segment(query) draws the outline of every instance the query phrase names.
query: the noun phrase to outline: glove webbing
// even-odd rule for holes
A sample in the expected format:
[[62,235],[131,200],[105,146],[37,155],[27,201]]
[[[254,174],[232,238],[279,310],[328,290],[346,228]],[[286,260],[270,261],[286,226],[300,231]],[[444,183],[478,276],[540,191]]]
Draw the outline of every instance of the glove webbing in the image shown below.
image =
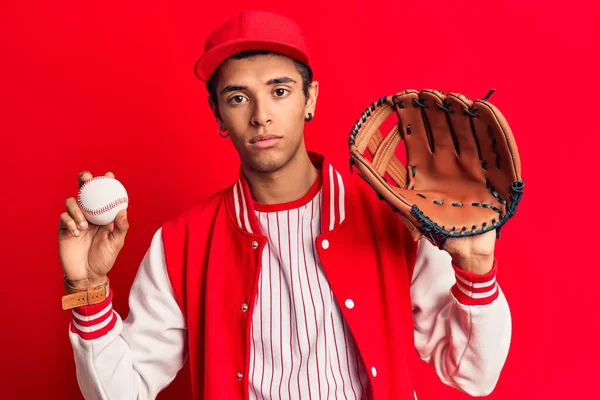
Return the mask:
[[407,179],[406,168],[398,158],[394,154],[396,148],[402,140],[399,129],[398,124],[394,125],[384,139],[378,127],[394,110],[393,106],[386,97],[385,102],[368,117],[376,121],[367,129],[362,131],[356,138],[356,144],[358,151],[363,153],[367,148],[372,158],[372,165],[379,175],[386,173],[390,176],[397,186],[403,188],[407,188]]

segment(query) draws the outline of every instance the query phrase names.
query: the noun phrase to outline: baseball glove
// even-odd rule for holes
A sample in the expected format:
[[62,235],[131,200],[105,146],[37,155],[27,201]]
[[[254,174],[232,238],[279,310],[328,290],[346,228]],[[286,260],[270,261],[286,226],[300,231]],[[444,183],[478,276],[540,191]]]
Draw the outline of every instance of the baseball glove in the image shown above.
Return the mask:
[[[521,166],[517,147],[509,125],[499,110],[488,101],[494,88],[482,100],[471,101],[464,95],[456,93],[448,94],[435,90],[408,90],[381,98],[366,109],[351,131],[349,141],[351,171],[356,167],[361,177],[399,214],[410,231],[414,240],[424,237],[441,249],[448,238],[478,235],[495,229],[497,239],[501,228],[515,213],[523,192],[524,183],[521,177]],[[384,138],[379,129],[394,110],[397,118],[388,134]],[[394,154],[401,141],[405,142],[406,166]]]

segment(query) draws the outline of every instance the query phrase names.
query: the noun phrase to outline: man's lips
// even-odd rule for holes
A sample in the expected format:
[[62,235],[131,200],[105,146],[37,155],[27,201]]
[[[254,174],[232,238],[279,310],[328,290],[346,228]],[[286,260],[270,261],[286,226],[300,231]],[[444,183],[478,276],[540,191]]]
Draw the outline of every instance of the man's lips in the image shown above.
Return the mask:
[[281,137],[271,134],[261,134],[254,137],[250,140],[250,144],[252,148],[259,149],[264,149],[272,147],[276,145],[281,138]]
[[279,139],[280,137],[276,135],[270,134],[260,134],[251,138],[250,143],[250,144],[254,144],[258,142],[265,141],[273,139]]

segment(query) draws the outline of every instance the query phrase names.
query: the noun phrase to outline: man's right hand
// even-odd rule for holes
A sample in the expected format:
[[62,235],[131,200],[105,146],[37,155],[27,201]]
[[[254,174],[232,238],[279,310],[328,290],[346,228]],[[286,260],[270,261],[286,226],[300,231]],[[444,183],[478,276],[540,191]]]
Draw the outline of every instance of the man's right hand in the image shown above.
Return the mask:
[[[127,210],[121,210],[117,215],[114,222],[105,226],[95,225],[87,221],[75,198],[71,197],[66,200],[66,212],[61,214],[58,231],[60,260],[66,277],[74,287],[84,289],[92,286],[96,286],[106,282],[106,276],[114,264],[119,253],[123,246],[129,226],[127,218]],[[79,174],[78,187],[92,178],[92,173],[85,171]],[[104,175],[114,178],[114,174],[109,172]]]

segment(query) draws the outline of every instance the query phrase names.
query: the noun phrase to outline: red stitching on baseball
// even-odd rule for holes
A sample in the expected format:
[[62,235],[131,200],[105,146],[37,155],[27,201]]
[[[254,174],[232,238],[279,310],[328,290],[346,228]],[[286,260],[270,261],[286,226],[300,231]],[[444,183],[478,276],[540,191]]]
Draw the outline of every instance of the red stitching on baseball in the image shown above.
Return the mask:
[[82,203],[81,197],[81,193],[83,189],[86,185],[92,181],[100,179],[115,179],[109,176],[97,176],[84,183],[79,190],[79,194],[77,199],[77,203],[82,210],[91,215],[99,215],[109,211],[119,205],[124,203],[128,203],[128,198],[126,197],[119,198],[112,202],[100,208],[96,209],[89,209],[85,207]]

